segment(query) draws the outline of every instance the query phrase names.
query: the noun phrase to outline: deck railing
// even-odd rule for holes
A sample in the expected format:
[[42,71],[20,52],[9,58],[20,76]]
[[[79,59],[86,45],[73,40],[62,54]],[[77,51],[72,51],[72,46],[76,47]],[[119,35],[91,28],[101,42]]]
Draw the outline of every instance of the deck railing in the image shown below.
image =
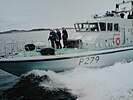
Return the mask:
[[7,42],[5,41],[0,43],[0,57],[4,58],[8,58],[10,55],[10,57],[14,57],[14,55],[19,54],[17,53],[23,52],[24,56],[26,56],[24,48],[25,43],[21,41],[17,41],[13,40],[9,42]]

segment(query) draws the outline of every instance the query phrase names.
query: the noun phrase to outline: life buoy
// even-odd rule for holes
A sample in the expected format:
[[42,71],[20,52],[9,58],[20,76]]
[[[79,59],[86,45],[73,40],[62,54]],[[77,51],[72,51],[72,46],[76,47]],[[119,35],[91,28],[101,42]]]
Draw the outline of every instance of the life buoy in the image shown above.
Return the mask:
[[116,38],[116,45],[119,45],[120,43],[120,38]]

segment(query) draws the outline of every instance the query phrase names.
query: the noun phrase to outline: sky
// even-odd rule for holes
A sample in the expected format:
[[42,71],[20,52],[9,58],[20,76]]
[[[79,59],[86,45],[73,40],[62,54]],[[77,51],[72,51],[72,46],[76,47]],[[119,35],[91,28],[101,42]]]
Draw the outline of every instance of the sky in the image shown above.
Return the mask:
[[91,18],[90,16],[96,13],[103,13],[107,11],[107,10],[111,11],[111,10],[115,9],[115,4],[123,1],[121,0],[0,0],[0,31],[14,29],[28,29],[44,27],[47,28],[68,27],[73,27],[73,24],[76,22],[81,21],[85,21]]

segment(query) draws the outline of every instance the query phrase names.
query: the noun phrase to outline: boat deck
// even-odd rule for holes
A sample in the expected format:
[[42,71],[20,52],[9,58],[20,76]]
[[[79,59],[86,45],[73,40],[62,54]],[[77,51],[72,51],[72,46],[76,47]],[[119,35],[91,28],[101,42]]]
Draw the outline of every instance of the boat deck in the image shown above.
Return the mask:
[[36,50],[30,51],[23,51],[19,53],[10,54],[0,58],[2,59],[6,59],[9,58],[7,59],[14,58],[18,58],[18,59],[22,57],[33,57],[46,56],[46,57],[49,56],[62,55],[68,54],[71,55],[77,53],[82,53],[88,51],[87,49],[83,49],[73,48],[64,48],[60,49],[55,49],[55,55],[41,55],[41,53],[40,52]]
[[85,49],[81,49],[75,48],[64,48],[62,49],[56,49],[55,52],[56,55],[65,54],[69,54],[78,53],[82,53],[89,50]]

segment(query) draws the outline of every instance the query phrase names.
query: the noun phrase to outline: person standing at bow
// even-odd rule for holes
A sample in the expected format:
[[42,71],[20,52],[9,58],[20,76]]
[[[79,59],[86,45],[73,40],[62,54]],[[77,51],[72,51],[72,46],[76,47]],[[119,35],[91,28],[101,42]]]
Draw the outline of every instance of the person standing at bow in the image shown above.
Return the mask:
[[57,34],[56,38],[57,36],[56,43],[57,49],[61,49],[62,47],[61,42],[60,44],[61,37],[61,33],[58,28],[57,30],[56,28],[56,36]]
[[63,26],[62,31],[62,35],[63,43],[64,47],[62,48],[66,48],[67,46],[67,42],[68,34],[65,28]]
[[51,45],[54,49],[55,47],[55,36],[56,34],[51,28],[50,31],[48,39],[49,40],[51,41]]

